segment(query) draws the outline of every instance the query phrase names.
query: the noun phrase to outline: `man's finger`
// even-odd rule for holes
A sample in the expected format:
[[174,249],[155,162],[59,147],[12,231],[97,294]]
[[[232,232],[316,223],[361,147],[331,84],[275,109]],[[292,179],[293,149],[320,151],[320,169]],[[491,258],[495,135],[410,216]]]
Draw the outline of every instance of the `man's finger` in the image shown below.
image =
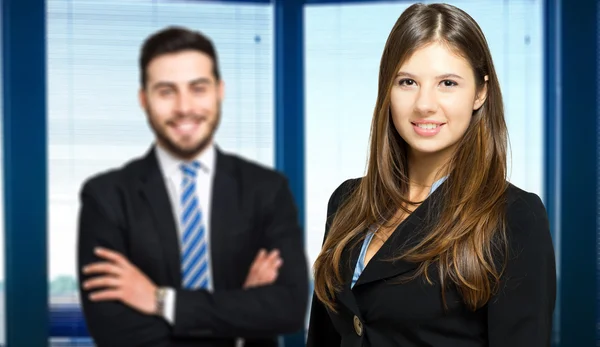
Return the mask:
[[283,259],[279,258],[274,261],[273,266],[278,270],[283,264]]
[[257,254],[257,257],[256,255],[255,260],[257,260],[263,258],[266,254],[266,250],[263,248],[261,248]]
[[282,259],[279,256],[279,251],[275,249],[275,250],[270,251],[266,257],[265,257],[263,262],[260,265],[259,271],[267,271],[273,268],[275,263],[278,259]]
[[280,253],[278,249],[274,249],[270,251],[268,257],[270,259],[274,259],[280,256]]
[[270,252],[266,260],[269,265],[270,265],[276,261],[278,259],[280,259],[280,255],[279,250],[275,249]]
[[270,269],[272,270],[267,271],[262,275],[265,275],[261,279],[259,284],[264,285],[268,285],[273,283],[278,277],[279,272],[275,269]]
[[256,271],[260,271],[260,270],[268,260],[269,253],[264,249],[261,249],[253,265],[254,265],[254,270]]
[[249,273],[249,275],[255,273],[260,267],[266,255],[266,253],[264,249],[261,249],[257,254],[251,266]]
[[90,300],[95,301],[117,300],[121,299],[122,293],[120,290],[113,289],[109,289],[109,290],[98,291],[90,294],[89,296]]
[[275,259],[277,259],[273,256],[277,254],[272,253],[274,252],[269,252],[262,260],[262,261],[257,264],[257,272],[259,275],[266,271],[269,271],[273,266],[272,264]]
[[110,276],[103,276],[101,277],[96,277],[92,279],[88,280],[83,283],[83,287],[86,289],[101,288],[113,287],[118,287],[120,283],[120,279]]
[[263,263],[266,255],[266,251],[264,249],[260,249],[252,263],[245,281],[244,287],[248,287],[252,286],[255,282],[255,277]]
[[282,263],[279,250],[275,249],[268,252],[262,248],[258,253],[253,263],[252,264],[244,286],[246,288],[252,287],[258,285],[268,284],[273,282],[272,278],[276,278],[278,274],[273,274],[273,272],[277,273]]
[[282,262],[281,258],[278,258],[273,261],[267,261],[263,262],[262,266],[259,270],[255,275],[255,283],[262,285],[269,284],[273,282],[276,277],[277,279],[279,268]]
[[265,257],[266,259],[267,254],[265,249],[261,249],[257,254],[253,262],[253,264],[260,264],[260,262],[264,261]]
[[129,264],[128,260],[123,256],[119,253],[105,248],[100,247],[96,247],[94,251],[96,255],[105,259],[110,260],[121,266],[125,266],[125,265]]
[[278,250],[276,250],[271,253],[267,261],[269,267],[277,267],[277,263],[279,263],[282,259]]
[[107,274],[118,275],[122,274],[123,269],[117,265],[113,263],[105,262],[100,262],[98,263],[94,263],[84,267],[82,272],[85,274],[95,274],[100,273]]

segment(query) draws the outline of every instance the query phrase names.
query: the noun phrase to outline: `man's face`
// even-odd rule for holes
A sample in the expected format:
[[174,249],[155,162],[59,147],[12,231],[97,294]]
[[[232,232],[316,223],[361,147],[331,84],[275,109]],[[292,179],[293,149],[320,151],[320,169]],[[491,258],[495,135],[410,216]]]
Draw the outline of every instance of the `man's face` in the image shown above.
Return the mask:
[[146,87],[140,91],[140,103],[146,113],[159,145],[182,159],[190,159],[196,156],[211,143],[220,119],[221,103],[223,97],[224,87],[222,82],[216,80],[213,71],[213,60],[207,55],[197,51],[190,50],[176,53],[167,54],[156,57],[149,64],[146,70]]

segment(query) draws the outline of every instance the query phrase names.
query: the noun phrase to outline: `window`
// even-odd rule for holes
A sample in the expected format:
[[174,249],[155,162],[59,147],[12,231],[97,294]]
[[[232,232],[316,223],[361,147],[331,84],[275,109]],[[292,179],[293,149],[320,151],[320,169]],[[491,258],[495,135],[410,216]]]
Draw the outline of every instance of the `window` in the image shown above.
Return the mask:
[[217,49],[226,90],[221,123],[215,140],[223,150],[237,153],[268,166],[274,166],[273,101],[273,53],[272,6],[268,4],[230,4],[181,1],[87,0],[48,0],[47,5],[49,206],[49,270],[52,335],[63,337],[53,339],[54,344],[69,343],[64,337],[84,336],[86,332],[79,310],[76,275],[76,226],[79,207],[78,193],[84,180],[92,175],[118,166],[145,153],[150,147],[153,137],[137,99],[139,84],[138,60],[139,50],[144,39],[153,32],[169,25],[183,25],[201,31],[213,39]]
[[[346,179],[364,176],[366,170],[369,130],[376,98],[379,63],[386,39],[398,17],[411,4],[404,1],[393,3],[325,5],[313,5],[305,7],[306,97],[306,225],[308,256],[313,264],[322,246],[327,204],[330,194]],[[512,150],[509,169],[510,181],[523,189],[534,192],[543,197],[543,72],[542,1],[500,1],[450,1],[471,15],[481,26],[489,43],[502,88]]]

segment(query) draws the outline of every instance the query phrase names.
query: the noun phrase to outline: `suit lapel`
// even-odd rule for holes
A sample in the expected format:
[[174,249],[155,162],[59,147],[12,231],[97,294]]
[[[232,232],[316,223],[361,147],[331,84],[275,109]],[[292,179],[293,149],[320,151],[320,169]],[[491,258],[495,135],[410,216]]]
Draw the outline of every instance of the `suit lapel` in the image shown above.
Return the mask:
[[213,177],[210,226],[211,257],[214,287],[216,289],[227,288],[226,280],[228,271],[234,271],[228,262],[232,255],[228,253],[229,245],[236,240],[227,239],[235,236],[231,233],[240,227],[236,224],[236,218],[239,204],[238,193],[238,185],[234,173],[233,164],[230,158],[217,149],[216,154],[216,170]]
[[140,193],[144,196],[149,203],[156,226],[155,230],[158,234],[162,245],[162,249],[164,257],[168,270],[168,275],[170,279],[170,285],[177,286],[181,285],[180,248],[175,221],[173,214],[173,209],[167,191],[165,182],[159,167],[154,148],[147,155],[145,159],[146,165],[145,170],[142,174],[140,189]]
[[391,236],[381,247],[369,262],[363,271],[354,287],[355,288],[368,283],[405,274],[417,268],[419,264],[401,260],[390,260],[399,256],[403,250],[415,245],[422,240],[426,233],[430,214],[439,208],[439,199],[441,189],[437,189],[431,196],[400,224]]
[[418,264],[411,263],[401,260],[390,261],[389,259],[399,256],[399,250],[404,247],[405,243],[410,237],[415,235],[418,225],[407,219],[398,227],[394,233],[381,247],[369,262],[355,284],[355,288],[368,283],[383,279],[392,277],[406,273],[416,268]]
[[346,249],[342,255],[342,259],[347,260],[344,265],[342,269],[342,278],[346,279],[346,283],[342,289],[337,295],[338,300],[343,304],[355,314],[360,316],[359,309],[353,293],[352,294],[351,283],[353,275],[360,253],[362,243],[360,243],[356,246],[351,248],[351,250]]
[[412,244],[423,236],[418,231],[425,213],[425,204],[416,210],[402,223],[398,227],[392,235],[381,247],[369,262],[366,267],[360,275],[353,288],[351,286],[352,278],[359,258],[363,240],[349,250],[345,250],[342,259],[348,259],[342,270],[343,279],[346,279],[344,287],[338,294],[338,300],[342,303],[356,315],[360,314],[358,305],[355,296],[354,290],[362,285],[383,279],[388,278],[406,273],[416,268],[418,264],[411,263],[404,261],[397,261],[391,262],[388,259],[398,256],[400,249],[406,246],[407,241]]

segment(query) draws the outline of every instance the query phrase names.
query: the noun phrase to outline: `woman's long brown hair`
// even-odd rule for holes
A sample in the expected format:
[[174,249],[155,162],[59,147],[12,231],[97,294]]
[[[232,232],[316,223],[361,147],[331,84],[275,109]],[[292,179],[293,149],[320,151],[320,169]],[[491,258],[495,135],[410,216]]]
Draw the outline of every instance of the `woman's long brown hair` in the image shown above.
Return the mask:
[[409,190],[407,144],[398,134],[391,120],[390,109],[390,94],[394,79],[401,65],[418,49],[432,42],[441,42],[466,59],[473,69],[477,86],[480,90],[487,82],[487,98],[482,107],[473,112],[471,123],[446,166],[447,180],[441,187],[443,203],[425,237],[415,245],[403,251],[397,259],[418,263],[418,267],[411,279],[423,276],[431,283],[427,269],[433,264],[437,269],[445,305],[445,289],[452,285],[457,289],[467,307],[475,310],[485,305],[496,290],[506,260],[505,211],[507,135],[501,91],[486,40],[479,26],[468,14],[453,6],[443,4],[411,5],[399,18],[388,37],[381,59],[377,99],[371,129],[369,162],[367,172],[358,185],[337,210],[320,254],[314,265],[315,292],[317,296],[330,310],[335,311],[335,294],[340,291],[344,281],[341,271],[343,251],[348,248],[359,247],[369,225],[376,223],[395,223],[392,218],[396,211],[415,204],[408,199]]

